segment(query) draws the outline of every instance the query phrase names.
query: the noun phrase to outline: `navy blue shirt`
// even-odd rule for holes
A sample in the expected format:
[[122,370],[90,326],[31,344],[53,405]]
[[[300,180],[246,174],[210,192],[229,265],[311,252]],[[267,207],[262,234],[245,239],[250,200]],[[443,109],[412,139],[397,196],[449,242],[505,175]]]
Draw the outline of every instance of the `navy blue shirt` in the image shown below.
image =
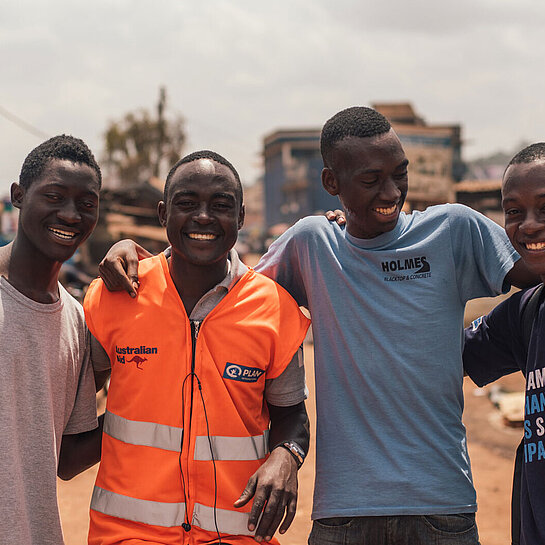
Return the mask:
[[521,370],[526,377],[526,387],[524,433],[524,459],[521,484],[521,545],[545,545],[545,334],[545,301],[540,304],[528,347],[524,343],[522,329],[522,313],[527,302],[535,288],[516,293],[496,307],[490,314],[475,321],[465,332],[465,343],[463,355],[465,370],[477,385],[483,386],[507,374]]

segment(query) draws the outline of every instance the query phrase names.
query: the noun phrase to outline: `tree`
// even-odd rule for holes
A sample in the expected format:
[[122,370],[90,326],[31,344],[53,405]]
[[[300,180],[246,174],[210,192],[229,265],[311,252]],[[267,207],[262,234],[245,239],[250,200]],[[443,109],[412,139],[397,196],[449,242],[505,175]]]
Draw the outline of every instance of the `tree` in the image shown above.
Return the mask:
[[169,167],[180,158],[186,138],[183,118],[179,115],[169,119],[165,119],[166,95],[165,89],[161,87],[155,117],[146,108],[127,113],[121,120],[110,122],[104,135],[106,156],[104,163],[112,177],[118,180],[121,185],[135,184],[147,180],[151,177],[165,175]]

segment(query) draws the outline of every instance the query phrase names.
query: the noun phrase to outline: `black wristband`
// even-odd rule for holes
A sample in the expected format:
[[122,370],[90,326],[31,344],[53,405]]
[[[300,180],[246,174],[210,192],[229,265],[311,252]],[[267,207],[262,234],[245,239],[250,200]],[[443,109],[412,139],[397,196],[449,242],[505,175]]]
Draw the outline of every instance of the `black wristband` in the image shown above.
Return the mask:
[[282,447],[289,451],[295,460],[297,465],[297,470],[301,467],[303,463],[305,458],[305,454],[303,450],[296,442],[292,441],[287,441],[279,444],[278,446]]

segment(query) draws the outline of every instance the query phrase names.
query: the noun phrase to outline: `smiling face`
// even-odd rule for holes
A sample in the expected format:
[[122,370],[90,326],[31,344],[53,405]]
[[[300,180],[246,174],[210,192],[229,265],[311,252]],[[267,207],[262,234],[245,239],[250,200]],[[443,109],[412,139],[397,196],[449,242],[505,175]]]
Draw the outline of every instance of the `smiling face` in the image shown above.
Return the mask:
[[18,238],[25,239],[35,251],[52,261],[62,263],[71,257],[78,247],[86,240],[93,230],[98,218],[99,184],[96,172],[87,165],[66,160],[51,159],[41,175],[26,189],[17,184],[12,185],[12,201],[15,207],[20,209]]
[[326,167],[322,172],[322,182],[325,188],[330,194],[338,196],[345,210],[348,233],[358,238],[370,239],[392,230],[396,226],[408,189],[407,159],[395,131],[391,131],[372,137],[348,137],[337,143],[331,155],[330,168]]
[[158,211],[161,224],[166,227],[169,241],[172,246],[173,257],[197,265],[211,265],[226,259],[228,253],[235,243],[244,219],[244,208],[240,200],[240,195],[234,175],[228,167],[209,159],[199,159],[179,166],[171,179],[166,202],[159,203]]
[[505,224],[505,229],[511,242],[530,270],[545,279],[545,160],[540,159],[529,163],[518,163],[510,165],[504,175],[502,190],[502,206],[504,210]]

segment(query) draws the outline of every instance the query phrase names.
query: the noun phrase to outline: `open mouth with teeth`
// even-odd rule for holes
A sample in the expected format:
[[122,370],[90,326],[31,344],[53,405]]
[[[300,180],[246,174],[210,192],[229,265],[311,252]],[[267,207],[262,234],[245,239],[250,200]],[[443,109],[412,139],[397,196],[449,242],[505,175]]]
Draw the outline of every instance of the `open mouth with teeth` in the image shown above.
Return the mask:
[[187,233],[187,237],[193,240],[204,241],[212,241],[218,238],[218,235],[201,233]]
[[63,240],[70,241],[76,238],[78,234],[77,232],[59,229],[57,228],[53,228],[49,227],[48,230],[52,233],[58,238],[62,239]]
[[545,250],[545,242],[526,242],[528,243],[523,243],[523,245],[527,250],[534,251],[540,251]]
[[396,213],[397,209],[397,204],[396,206],[386,207],[374,208],[373,210],[379,214],[385,216],[390,216]]

